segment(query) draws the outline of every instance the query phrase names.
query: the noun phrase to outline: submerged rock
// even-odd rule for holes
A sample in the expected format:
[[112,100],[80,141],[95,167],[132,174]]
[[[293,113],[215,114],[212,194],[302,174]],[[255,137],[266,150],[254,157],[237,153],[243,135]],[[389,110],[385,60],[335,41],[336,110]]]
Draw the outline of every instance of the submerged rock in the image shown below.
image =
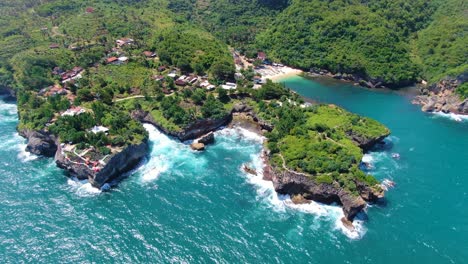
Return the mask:
[[257,171],[254,169],[250,167],[246,164],[243,165],[243,170],[247,173],[251,174],[256,176],[257,175]]

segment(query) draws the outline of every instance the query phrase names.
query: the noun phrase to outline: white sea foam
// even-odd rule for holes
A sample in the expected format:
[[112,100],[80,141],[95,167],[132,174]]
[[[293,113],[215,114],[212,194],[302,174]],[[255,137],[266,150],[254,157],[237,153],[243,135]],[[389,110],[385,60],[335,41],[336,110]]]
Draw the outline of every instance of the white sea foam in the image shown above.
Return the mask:
[[265,139],[266,138],[262,136],[257,133],[250,131],[241,127],[235,127],[233,128],[228,128],[217,131],[216,134],[220,136],[235,136],[240,137],[244,140],[257,142],[259,143],[263,143]]
[[467,122],[468,120],[468,115],[462,115],[451,113],[435,112],[433,113],[435,117],[440,117],[447,118],[454,121],[461,122]]
[[369,154],[364,154],[362,158],[362,162],[363,162],[367,163],[372,164],[374,160],[373,156]]
[[[144,124],[145,129],[149,132],[149,139],[153,145],[152,150],[150,155],[151,157],[144,166],[141,167],[139,171],[142,173],[141,182],[151,182],[157,179],[163,173],[170,170],[175,170],[182,165],[183,167],[191,166],[195,171],[206,165],[206,160],[199,156],[198,153],[191,151],[187,144],[184,144],[177,141],[160,132],[157,128],[149,124]],[[194,162],[185,162],[189,160]]]
[[71,188],[78,196],[83,197],[87,197],[99,195],[102,191],[97,188],[93,187],[88,181],[89,180],[78,180],[77,178],[73,177],[74,178],[70,178],[66,181]]
[[25,148],[26,148],[26,144],[19,144],[18,146],[18,150],[19,152],[17,156],[23,163],[35,160],[39,158],[39,156],[38,156],[26,151]]
[[[353,224],[355,228],[351,230],[344,226],[341,220],[344,216],[342,208],[334,205],[326,205],[312,201],[308,204],[294,204],[289,195],[281,195],[277,194],[271,181],[267,181],[263,179],[263,172],[264,164],[260,153],[251,155],[251,164],[258,174],[254,175],[248,173],[244,173],[249,183],[256,186],[257,194],[258,199],[265,202],[270,205],[272,209],[281,212],[286,212],[289,210],[295,210],[312,215],[316,218],[315,221],[319,221],[323,219],[334,224],[334,230],[338,230],[351,239],[361,239],[367,231],[362,220],[355,220]],[[239,169],[243,172],[243,167]]]
[[10,122],[17,121],[18,117],[17,116],[17,106],[14,104],[8,103],[4,103],[4,102],[0,100],[0,121],[6,122]]

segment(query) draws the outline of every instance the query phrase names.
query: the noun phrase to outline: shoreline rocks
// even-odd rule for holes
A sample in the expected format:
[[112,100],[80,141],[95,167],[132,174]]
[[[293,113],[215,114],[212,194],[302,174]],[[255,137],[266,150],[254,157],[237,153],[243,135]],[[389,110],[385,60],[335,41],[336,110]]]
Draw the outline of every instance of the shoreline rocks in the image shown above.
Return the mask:
[[185,141],[195,139],[226,125],[231,121],[233,115],[228,114],[222,118],[218,119],[204,119],[198,120],[192,123],[180,131],[170,131],[161,126],[158,122],[155,121],[151,114],[145,111],[141,110],[136,110],[131,113],[132,118],[138,120],[139,122],[146,123],[153,125],[165,134],[179,139],[181,142]]
[[330,71],[314,67],[308,71],[308,76],[313,77],[317,77],[322,76],[344,81],[352,82],[356,85],[359,85],[365,87],[374,89],[377,88],[398,88],[414,84],[414,82],[409,80],[396,83],[387,83],[381,78],[372,78],[368,76],[362,74],[356,73],[346,73],[338,72],[334,73]]
[[122,177],[126,173],[134,169],[149,153],[149,146],[148,142],[143,142],[136,145],[130,145],[126,147],[120,152],[113,155],[111,157],[104,167],[99,171],[93,171],[86,165],[74,163],[65,157],[63,153],[60,144],[55,156],[55,160],[58,167],[77,177],[79,180],[88,179],[93,187],[101,189],[106,184],[114,180]]
[[55,136],[45,131],[35,131],[26,129],[18,131],[19,135],[27,139],[26,151],[36,155],[48,157],[54,157],[58,147],[56,142],[58,141]]
[[417,104],[422,106],[421,110],[425,112],[436,112],[451,113],[463,115],[468,115],[468,99],[462,100],[455,92],[458,86],[467,81],[468,81],[468,72],[460,75],[455,78],[447,78],[435,84],[428,87],[422,87],[420,90],[420,95],[416,96],[412,101],[413,104]]

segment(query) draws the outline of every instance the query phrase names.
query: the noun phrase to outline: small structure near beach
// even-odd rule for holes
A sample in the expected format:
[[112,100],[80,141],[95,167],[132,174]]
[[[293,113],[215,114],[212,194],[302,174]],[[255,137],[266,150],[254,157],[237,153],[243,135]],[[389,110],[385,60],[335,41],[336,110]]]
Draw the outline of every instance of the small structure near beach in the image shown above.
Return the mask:
[[103,133],[107,134],[109,130],[108,128],[101,126],[94,126],[90,131],[95,134],[102,133]]

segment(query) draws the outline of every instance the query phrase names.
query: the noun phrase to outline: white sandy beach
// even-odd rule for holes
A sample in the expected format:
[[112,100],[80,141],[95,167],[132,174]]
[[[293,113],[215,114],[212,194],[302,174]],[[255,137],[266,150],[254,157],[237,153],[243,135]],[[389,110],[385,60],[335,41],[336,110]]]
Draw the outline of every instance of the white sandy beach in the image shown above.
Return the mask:
[[270,79],[273,81],[277,81],[284,78],[298,75],[302,73],[304,71],[297,69],[296,69],[286,66],[272,66],[264,65],[262,68],[254,70],[263,77],[261,78]]

